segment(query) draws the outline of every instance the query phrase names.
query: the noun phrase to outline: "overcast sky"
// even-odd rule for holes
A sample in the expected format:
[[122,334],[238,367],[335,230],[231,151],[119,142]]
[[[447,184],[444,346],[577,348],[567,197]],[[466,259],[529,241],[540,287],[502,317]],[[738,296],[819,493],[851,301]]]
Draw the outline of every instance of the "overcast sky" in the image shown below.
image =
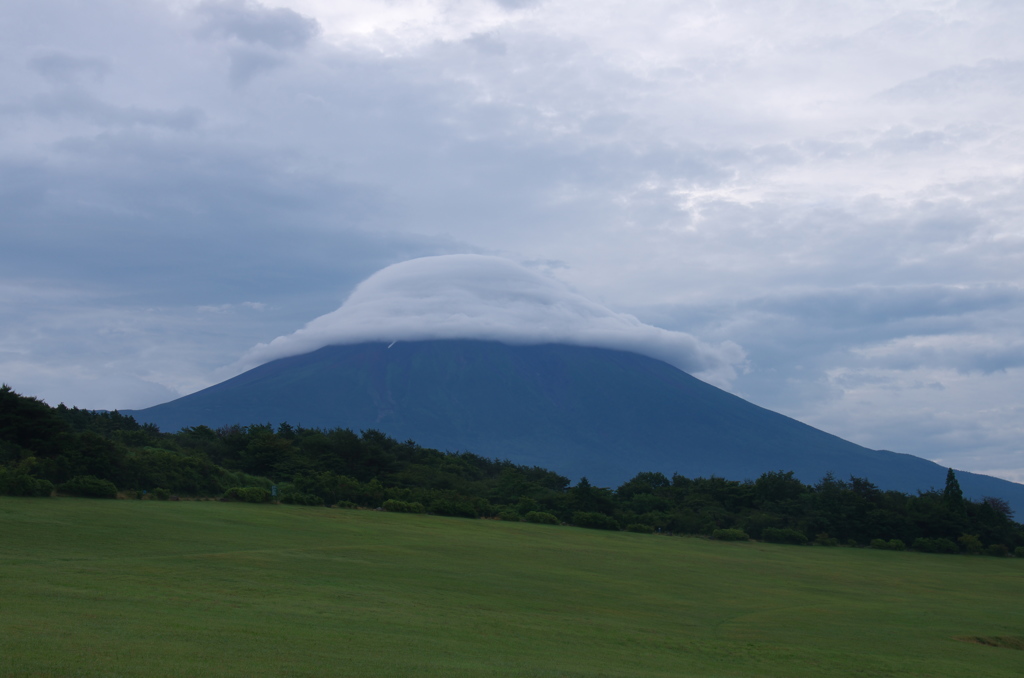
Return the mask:
[[729,367],[712,381],[743,397],[864,445],[923,456],[950,466],[1024,480],[1024,2],[1008,1],[789,1],[275,0],[267,2],[168,0],[3,0],[0,17],[0,380],[28,395],[87,408],[140,408],[210,385],[255,348],[336,310],[361,281],[387,266],[426,255],[479,254],[502,257],[598,307],[727,351]]

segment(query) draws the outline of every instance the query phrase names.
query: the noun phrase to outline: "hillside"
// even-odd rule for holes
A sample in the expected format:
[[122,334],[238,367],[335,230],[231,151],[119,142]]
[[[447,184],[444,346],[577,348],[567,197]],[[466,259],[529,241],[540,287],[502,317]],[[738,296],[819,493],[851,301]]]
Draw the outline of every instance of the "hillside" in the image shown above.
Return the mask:
[[[575,479],[585,475],[597,485],[616,486],[641,471],[676,472],[689,477],[716,475],[732,479],[753,479],[768,471],[791,470],[804,482],[815,482],[830,471],[840,478],[867,477],[881,488],[910,492],[943,487],[946,468],[910,455],[867,449],[746,401],[703,382],[663,362],[632,353],[564,345],[511,346],[495,342],[447,340],[331,346],[312,353],[273,361],[212,387],[162,405],[128,413],[171,432],[187,426],[286,422],[307,427],[378,429],[397,439],[410,439],[438,449],[461,450],[547,468]],[[1024,486],[999,479],[960,471],[959,480],[967,497],[999,496],[1024,513]]]

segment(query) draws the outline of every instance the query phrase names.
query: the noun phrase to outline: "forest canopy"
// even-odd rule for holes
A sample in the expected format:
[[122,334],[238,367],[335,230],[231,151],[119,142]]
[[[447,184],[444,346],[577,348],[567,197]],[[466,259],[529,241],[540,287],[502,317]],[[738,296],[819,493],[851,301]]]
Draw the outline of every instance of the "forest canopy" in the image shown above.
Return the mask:
[[594,487],[583,477],[573,486],[568,478],[551,471],[478,456],[470,452],[449,452],[423,447],[411,440],[400,442],[377,430],[321,429],[266,424],[238,425],[216,429],[198,425],[170,434],[121,414],[49,405],[0,387],[0,494],[46,496],[56,493],[80,496],[150,498],[195,497],[353,507],[574,525],[603,529],[713,536],[722,539],[750,538],[792,544],[857,545],[938,552],[1003,554],[1024,552],[1024,530],[1005,501],[992,496],[976,502],[965,498],[951,468],[943,488],[910,494],[881,490],[865,478],[840,479],[829,474],[810,486],[787,470],[768,472],[753,480],[695,478],[643,471],[617,488]]

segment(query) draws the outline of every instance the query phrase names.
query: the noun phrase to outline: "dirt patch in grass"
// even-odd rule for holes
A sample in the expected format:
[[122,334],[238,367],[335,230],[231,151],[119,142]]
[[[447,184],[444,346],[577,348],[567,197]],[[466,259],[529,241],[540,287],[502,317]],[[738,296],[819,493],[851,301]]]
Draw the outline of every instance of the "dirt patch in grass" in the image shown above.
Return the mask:
[[958,640],[971,643],[995,647],[1005,648],[1017,650],[1024,650],[1024,637],[988,636],[963,636],[955,638]]

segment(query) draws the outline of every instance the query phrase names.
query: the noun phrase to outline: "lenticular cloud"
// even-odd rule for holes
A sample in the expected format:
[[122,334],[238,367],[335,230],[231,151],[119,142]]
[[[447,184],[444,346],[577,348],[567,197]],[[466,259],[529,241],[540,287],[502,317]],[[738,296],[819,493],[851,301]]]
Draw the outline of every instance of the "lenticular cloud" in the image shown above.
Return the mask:
[[305,353],[327,346],[376,341],[392,342],[438,339],[467,339],[492,340],[510,344],[537,344],[556,343],[622,350],[647,355],[714,382],[726,382],[735,374],[732,366],[743,359],[743,352],[733,343],[711,347],[688,334],[650,326],[627,314],[617,313],[570,290],[559,283],[503,258],[477,255],[447,255],[416,259],[386,267],[361,283],[339,309],[309,322],[304,328],[253,348],[241,361],[248,366]]

